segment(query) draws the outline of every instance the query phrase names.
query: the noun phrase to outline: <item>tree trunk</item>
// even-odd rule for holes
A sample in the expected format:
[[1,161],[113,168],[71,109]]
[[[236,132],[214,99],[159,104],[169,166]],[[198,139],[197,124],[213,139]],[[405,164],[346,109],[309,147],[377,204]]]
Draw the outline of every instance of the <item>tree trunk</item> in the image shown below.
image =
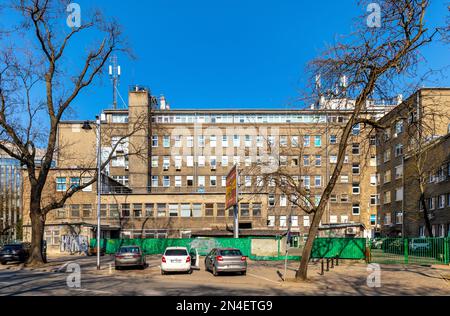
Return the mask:
[[318,210],[314,214],[313,219],[306,243],[303,249],[302,254],[299,270],[297,270],[296,275],[296,280],[303,281],[307,280],[307,270],[315,239],[318,232],[320,221],[322,214],[318,217],[318,213],[322,213]]
[[45,222],[45,217],[41,213],[40,204],[39,200],[37,201],[30,201],[30,214],[32,230],[31,245],[30,256],[28,260],[27,265],[36,266],[46,263],[46,259],[43,255],[43,242]]
[[429,214],[425,200],[425,196],[423,192],[420,197],[420,199],[423,209],[423,213],[425,224],[425,226],[428,232],[429,237],[434,237],[433,235],[431,223],[429,218]]

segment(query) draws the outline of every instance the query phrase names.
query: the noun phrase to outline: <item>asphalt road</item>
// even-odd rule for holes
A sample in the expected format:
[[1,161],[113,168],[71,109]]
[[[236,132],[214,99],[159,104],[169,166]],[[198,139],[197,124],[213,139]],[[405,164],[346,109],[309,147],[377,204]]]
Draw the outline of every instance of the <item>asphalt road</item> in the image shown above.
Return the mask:
[[[247,275],[223,275],[216,277],[204,270],[203,257],[200,261],[200,270],[194,270],[192,274],[177,274],[161,275],[159,266],[160,256],[147,256],[148,267],[144,270],[130,269],[116,271],[113,266],[113,258],[105,255],[102,259],[102,269],[97,271],[95,257],[75,257],[53,258],[47,267],[32,270],[15,265],[0,266],[0,296],[28,295],[43,296],[63,295],[78,296],[109,296],[113,295],[142,296],[166,295],[173,296],[238,296],[320,295],[450,295],[450,267],[430,267],[395,265],[381,265],[381,287],[370,287],[366,284],[369,273],[366,264],[351,262],[341,264],[320,276],[320,264],[312,264],[309,269],[310,283],[281,282],[280,274],[284,274],[284,262],[249,262]],[[80,265],[80,287],[69,287],[67,280],[71,284],[75,279],[72,271],[67,271],[69,262]],[[293,278],[298,262],[291,262],[287,270],[287,278]]]

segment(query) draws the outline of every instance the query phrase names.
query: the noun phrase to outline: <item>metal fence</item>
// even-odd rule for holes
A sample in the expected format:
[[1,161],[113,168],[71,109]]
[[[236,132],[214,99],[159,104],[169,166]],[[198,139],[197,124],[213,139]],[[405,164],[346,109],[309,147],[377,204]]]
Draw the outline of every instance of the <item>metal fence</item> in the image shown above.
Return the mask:
[[449,248],[450,238],[380,238],[376,239],[368,240],[368,247],[370,250],[370,256],[367,261],[374,263],[393,264],[413,264],[424,265],[449,264]]

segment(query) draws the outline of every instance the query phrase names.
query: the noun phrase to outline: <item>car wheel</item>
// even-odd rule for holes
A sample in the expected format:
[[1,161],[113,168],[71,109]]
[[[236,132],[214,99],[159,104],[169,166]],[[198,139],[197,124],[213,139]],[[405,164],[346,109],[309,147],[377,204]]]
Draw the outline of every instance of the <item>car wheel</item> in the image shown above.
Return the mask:
[[246,271],[243,271],[242,270],[241,275],[245,276],[246,275]]
[[115,266],[115,270],[120,270],[122,268],[119,266]]
[[161,275],[165,275],[167,273],[165,271],[161,269]]
[[1,265],[6,265],[8,263],[5,261],[1,261]]
[[188,274],[192,274],[193,270],[191,268],[189,271],[188,269]]
[[216,266],[213,266],[213,274],[214,276],[218,276],[218,272]]

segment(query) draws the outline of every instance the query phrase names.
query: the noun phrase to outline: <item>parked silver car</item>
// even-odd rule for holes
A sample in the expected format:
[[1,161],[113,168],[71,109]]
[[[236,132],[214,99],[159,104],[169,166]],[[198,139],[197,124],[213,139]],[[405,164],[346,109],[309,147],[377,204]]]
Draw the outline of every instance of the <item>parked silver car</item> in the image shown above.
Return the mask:
[[247,269],[247,259],[242,253],[239,249],[229,248],[215,248],[206,256],[205,261],[205,267],[207,271],[212,271],[215,277],[222,272],[238,272],[245,276]]
[[137,266],[143,269],[146,267],[146,261],[145,256],[139,246],[122,246],[115,255],[115,269],[119,270],[121,267]]

